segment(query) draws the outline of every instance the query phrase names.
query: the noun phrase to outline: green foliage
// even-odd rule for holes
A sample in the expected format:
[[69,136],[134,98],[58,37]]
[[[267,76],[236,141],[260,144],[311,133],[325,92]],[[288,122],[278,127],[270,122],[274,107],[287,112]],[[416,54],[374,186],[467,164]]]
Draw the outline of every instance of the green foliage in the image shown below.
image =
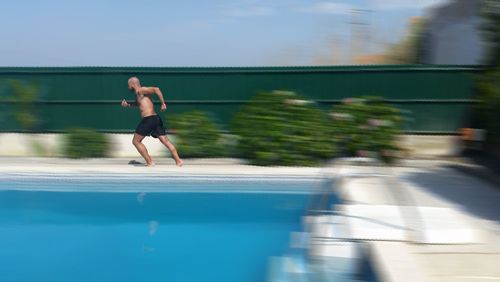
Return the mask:
[[70,130],[65,134],[64,139],[64,143],[63,152],[64,156],[71,158],[93,158],[106,157],[110,149],[111,144],[106,135],[90,129],[75,128]]
[[488,142],[494,144],[500,144],[500,72],[500,68],[495,69],[495,70],[484,73],[480,78],[478,82],[479,93],[478,97],[479,101],[475,109],[480,122],[487,132]]
[[500,70],[499,66],[500,62],[500,0],[484,0],[481,2],[482,8],[481,13],[483,17],[482,31],[487,41],[488,52],[485,63],[490,65],[490,69],[479,77],[477,85],[479,90],[478,98],[480,102],[475,107],[475,115],[477,116],[481,126],[487,130],[487,144],[497,146],[500,144],[500,111],[497,109],[500,109]]
[[327,115],[318,109],[312,106],[310,102],[292,92],[274,91],[258,94],[245,104],[236,115],[232,124],[232,132],[239,136],[238,149],[240,156],[249,160],[252,164],[261,165],[315,165],[323,160],[333,157],[335,153],[335,148]]
[[35,128],[39,123],[39,119],[36,114],[36,110],[34,102],[36,101],[39,95],[39,86],[35,83],[28,83],[18,80],[9,80],[9,84],[12,91],[12,100],[18,102],[18,104],[15,104],[14,116],[16,120],[19,124],[24,130],[31,130]]
[[182,158],[211,157],[218,157],[227,156],[226,152],[227,148],[223,148],[223,143],[225,140],[221,134],[215,122],[211,120],[207,114],[199,111],[190,111],[172,117],[169,121],[170,126],[175,129],[177,140],[176,146]]
[[396,144],[396,140],[400,132],[400,128],[402,123],[402,119],[400,110],[383,102],[382,98],[375,97],[346,98],[343,103],[333,107],[331,115],[333,119],[333,129],[340,143],[343,144],[345,152],[350,156],[374,157],[378,157],[387,162],[391,162],[398,153],[399,150]]
[[385,63],[390,64],[419,64],[419,53],[422,46],[422,32],[424,28],[424,21],[419,18],[413,18],[410,23],[408,30],[405,36],[397,43],[392,45],[385,53]]
[[482,30],[485,37],[488,43],[487,47],[488,49],[488,55],[486,59],[486,63],[492,65],[499,65],[500,61],[500,0],[483,0],[481,3],[481,13],[484,20],[482,24]]
[[35,138],[31,138],[31,146],[33,150],[37,157],[38,156],[46,157],[50,156],[50,154],[48,148],[45,147],[44,144]]

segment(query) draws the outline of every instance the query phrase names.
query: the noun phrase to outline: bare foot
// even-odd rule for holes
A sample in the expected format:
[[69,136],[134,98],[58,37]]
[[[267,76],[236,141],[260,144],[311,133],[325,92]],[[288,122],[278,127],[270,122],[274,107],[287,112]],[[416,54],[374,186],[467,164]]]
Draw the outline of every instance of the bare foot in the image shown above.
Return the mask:
[[153,162],[149,163],[146,164],[147,167],[151,167],[155,166],[155,163]]
[[183,166],[183,162],[180,158],[179,160],[176,160],[176,164],[178,167],[182,167]]

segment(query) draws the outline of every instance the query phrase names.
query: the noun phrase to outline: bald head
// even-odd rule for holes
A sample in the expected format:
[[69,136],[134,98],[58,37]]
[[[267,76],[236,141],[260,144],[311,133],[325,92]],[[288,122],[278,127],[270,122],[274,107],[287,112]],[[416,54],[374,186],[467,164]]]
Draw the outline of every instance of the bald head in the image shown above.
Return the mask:
[[130,77],[128,80],[128,88],[131,90],[136,89],[140,87],[140,82],[138,78],[136,77]]
[[140,84],[140,82],[138,78],[136,77],[130,77],[128,81],[129,84]]

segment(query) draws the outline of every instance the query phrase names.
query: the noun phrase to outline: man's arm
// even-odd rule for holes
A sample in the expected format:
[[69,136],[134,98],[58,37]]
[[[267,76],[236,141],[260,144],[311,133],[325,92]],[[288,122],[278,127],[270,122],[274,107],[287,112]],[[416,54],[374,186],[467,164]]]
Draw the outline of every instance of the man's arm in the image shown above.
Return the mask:
[[137,104],[137,102],[130,102],[132,103],[127,102],[124,98],[121,103],[121,106],[124,107],[135,107],[139,106]]
[[165,103],[163,95],[160,89],[161,88],[155,87],[145,87],[146,89],[147,90],[142,93],[148,95],[155,94],[156,94],[161,102],[161,110],[164,111],[166,110],[166,103]]

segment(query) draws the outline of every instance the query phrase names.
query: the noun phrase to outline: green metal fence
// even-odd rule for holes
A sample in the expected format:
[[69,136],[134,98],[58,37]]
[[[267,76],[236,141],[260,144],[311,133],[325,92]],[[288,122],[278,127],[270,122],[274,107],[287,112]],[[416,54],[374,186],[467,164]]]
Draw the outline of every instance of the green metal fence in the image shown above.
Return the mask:
[[[132,132],[140,118],[137,110],[120,108],[120,101],[125,98],[133,101],[134,95],[127,90],[127,79],[131,76],[139,77],[143,85],[153,85],[161,88],[167,101],[167,112],[162,113],[168,126],[169,115],[195,109],[211,113],[223,128],[227,128],[232,116],[242,104],[259,91],[280,90],[294,91],[316,101],[319,107],[327,110],[344,98],[363,95],[382,96],[389,102],[407,111],[408,122],[405,127],[406,132],[453,133],[461,127],[468,108],[472,105],[474,75],[481,70],[473,67],[443,66],[334,66],[330,67],[254,67],[218,68],[169,68],[137,67],[67,67],[33,68],[0,67],[0,132],[19,131],[56,132],[73,127],[89,127],[111,132]],[[25,121],[35,119],[32,123]]]

